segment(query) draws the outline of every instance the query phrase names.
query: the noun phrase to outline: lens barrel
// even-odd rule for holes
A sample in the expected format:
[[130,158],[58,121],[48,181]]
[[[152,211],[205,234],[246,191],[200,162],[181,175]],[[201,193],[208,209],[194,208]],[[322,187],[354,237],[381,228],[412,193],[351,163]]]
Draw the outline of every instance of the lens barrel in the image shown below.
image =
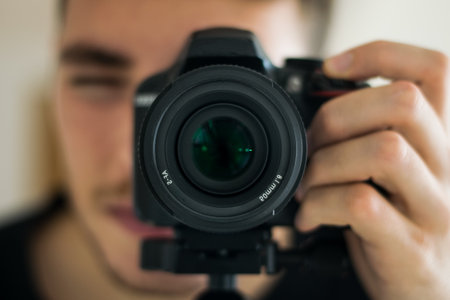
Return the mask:
[[213,232],[231,232],[244,230],[260,225],[281,211],[293,195],[303,174],[306,162],[306,146],[305,131],[299,112],[290,97],[271,79],[255,71],[243,67],[224,65],[212,65],[188,72],[179,77],[159,95],[151,106],[141,127],[138,143],[138,159],[149,187],[161,205],[177,220],[196,229]]

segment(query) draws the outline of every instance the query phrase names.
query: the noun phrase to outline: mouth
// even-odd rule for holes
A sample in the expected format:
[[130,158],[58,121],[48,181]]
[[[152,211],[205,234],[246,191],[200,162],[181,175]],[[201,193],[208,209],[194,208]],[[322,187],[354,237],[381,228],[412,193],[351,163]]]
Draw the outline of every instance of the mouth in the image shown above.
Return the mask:
[[169,227],[164,227],[154,226],[140,221],[134,213],[132,207],[114,207],[109,210],[114,219],[125,229],[134,235],[144,239],[174,239],[175,234],[173,228]]

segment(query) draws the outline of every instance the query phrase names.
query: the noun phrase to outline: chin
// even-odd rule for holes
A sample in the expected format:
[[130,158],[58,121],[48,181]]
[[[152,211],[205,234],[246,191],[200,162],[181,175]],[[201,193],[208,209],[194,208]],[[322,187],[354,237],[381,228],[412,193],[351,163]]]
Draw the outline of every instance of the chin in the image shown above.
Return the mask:
[[97,258],[101,263],[111,279],[119,287],[134,290],[138,292],[158,294],[173,294],[192,295],[206,288],[207,284],[207,275],[178,275],[166,272],[158,271],[147,271],[140,269],[139,264],[140,237],[131,233],[127,230],[113,217],[105,209],[97,210],[93,208],[87,209],[81,214],[84,218],[84,223],[91,239],[91,244],[97,253]]

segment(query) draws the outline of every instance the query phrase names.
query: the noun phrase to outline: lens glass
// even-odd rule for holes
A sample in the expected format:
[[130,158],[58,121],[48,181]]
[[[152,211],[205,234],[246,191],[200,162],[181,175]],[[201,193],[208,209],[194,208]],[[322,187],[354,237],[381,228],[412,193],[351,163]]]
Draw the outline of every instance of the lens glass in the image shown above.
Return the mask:
[[236,119],[224,117],[210,119],[199,127],[195,132],[192,141],[193,158],[195,165],[202,174],[213,180],[226,181],[234,179],[246,171],[250,165],[255,152],[253,140],[247,128]]

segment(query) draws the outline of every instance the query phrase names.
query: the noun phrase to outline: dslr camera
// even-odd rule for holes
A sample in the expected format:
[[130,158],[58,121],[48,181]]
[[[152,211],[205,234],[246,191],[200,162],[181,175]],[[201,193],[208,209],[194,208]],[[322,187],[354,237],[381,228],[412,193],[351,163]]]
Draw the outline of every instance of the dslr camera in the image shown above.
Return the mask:
[[134,200],[135,212],[141,220],[157,226],[172,226],[176,232],[174,240],[148,240],[141,243],[141,266],[145,269],[156,269],[179,273],[231,274],[242,273],[259,273],[263,266],[268,273],[275,272],[282,266],[284,260],[270,234],[272,226],[292,226],[296,208],[293,196],[301,180],[307,164],[307,148],[306,131],[315,113],[324,102],[331,98],[361,87],[358,83],[327,78],[321,71],[321,61],[308,59],[287,59],[283,68],[274,66],[264,52],[256,37],[249,31],[230,28],[214,28],[196,32],[190,38],[175,64],[166,70],[144,80],[137,90],[134,105],[135,120],[134,129]]

